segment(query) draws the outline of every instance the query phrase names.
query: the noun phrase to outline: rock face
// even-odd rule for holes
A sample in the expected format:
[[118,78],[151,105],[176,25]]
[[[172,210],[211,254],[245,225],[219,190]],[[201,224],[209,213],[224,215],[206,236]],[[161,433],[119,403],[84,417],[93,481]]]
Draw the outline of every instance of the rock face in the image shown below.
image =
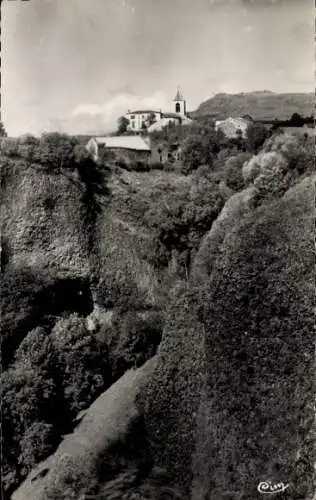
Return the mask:
[[30,165],[20,161],[12,162],[1,174],[1,264],[3,275],[1,295],[2,305],[2,325],[3,361],[5,365],[10,362],[14,351],[23,339],[27,332],[42,322],[44,317],[61,315],[63,311],[77,312],[88,315],[94,307],[90,284],[92,261],[89,251],[89,228],[87,223],[87,204],[85,198],[85,186],[80,180],[76,170],[61,173],[46,170],[40,165]]
[[154,376],[142,396],[150,440],[158,464],[171,470],[175,483],[185,485],[188,499],[197,500],[252,500],[261,496],[256,489],[259,483],[265,481],[289,484],[282,498],[297,499],[312,499],[312,454],[314,338],[313,332],[314,264],[314,190],[312,178],[307,178],[286,193],[282,198],[251,211],[240,212],[240,203],[236,209],[240,217],[234,217],[234,209],[230,218],[233,224],[219,226],[206,237],[195,263],[195,288],[175,306],[167,322]]
[[65,174],[44,171],[39,167],[34,166],[30,167],[15,162],[2,180],[1,201],[1,212],[2,256],[3,260],[10,268],[21,269],[29,268],[34,272],[45,269],[55,276],[64,277],[80,277],[87,276],[89,272],[89,264],[87,244],[87,232],[84,227],[85,215],[85,208],[83,204],[83,186],[74,172]]

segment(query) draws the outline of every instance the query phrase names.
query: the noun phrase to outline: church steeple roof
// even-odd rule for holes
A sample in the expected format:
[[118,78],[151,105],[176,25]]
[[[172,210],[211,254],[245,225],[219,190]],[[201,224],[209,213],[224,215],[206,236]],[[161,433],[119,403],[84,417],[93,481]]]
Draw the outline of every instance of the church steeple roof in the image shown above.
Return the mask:
[[180,86],[177,86],[177,90],[176,95],[174,99],[174,101],[184,101],[184,99],[179,87]]

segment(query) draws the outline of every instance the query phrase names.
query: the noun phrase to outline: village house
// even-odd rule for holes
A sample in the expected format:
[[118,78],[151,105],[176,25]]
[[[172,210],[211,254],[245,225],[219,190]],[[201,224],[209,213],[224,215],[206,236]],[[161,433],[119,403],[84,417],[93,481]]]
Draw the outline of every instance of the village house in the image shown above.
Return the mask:
[[136,135],[131,136],[123,136],[101,137],[94,137],[90,139],[86,147],[96,162],[99,157],[101,148],[104,148],[112,154],[116,163],[123,163],[127,165],[139,162],[148,164],[151,156],[151,151],[150,146],[147,141]]

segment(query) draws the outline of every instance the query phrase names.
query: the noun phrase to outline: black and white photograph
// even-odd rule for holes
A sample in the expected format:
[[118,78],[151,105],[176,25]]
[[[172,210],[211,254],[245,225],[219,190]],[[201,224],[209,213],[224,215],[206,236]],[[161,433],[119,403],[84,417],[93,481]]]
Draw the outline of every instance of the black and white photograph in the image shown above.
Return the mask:
[[0,442],[1,500],[316,500],[315,211],[315,39],[316,8],[313,0],[1,0],[0,231],[1,279]]

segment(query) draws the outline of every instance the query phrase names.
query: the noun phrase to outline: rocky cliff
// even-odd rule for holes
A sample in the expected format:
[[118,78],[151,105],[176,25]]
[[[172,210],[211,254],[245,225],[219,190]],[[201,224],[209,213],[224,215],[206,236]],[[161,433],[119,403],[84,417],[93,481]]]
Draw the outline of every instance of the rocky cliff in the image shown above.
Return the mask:
[[81,277],[88,276],[90,268],[87,241],[87,233],[84,225],[86,208],[83,202],[84,186],[80,180],[77,172],[59,173],[46,171],[35,165],[31,166],[12,161],[11,165],[2,176],[1,205],[2,233],[2,246],[3,258],[10,268],[19,269],[30,269],[35,273],[44,269],[57,277]]

